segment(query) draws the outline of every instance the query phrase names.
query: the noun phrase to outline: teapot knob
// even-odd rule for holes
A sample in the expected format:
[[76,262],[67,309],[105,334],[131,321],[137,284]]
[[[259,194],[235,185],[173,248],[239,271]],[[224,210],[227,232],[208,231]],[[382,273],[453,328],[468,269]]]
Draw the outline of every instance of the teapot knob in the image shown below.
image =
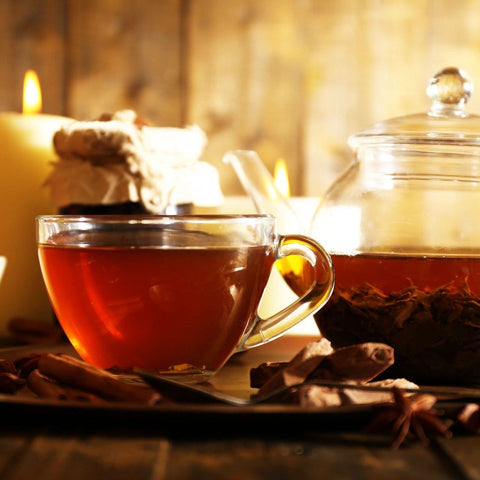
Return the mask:
[[455,67],[447,67],[430,79],[427,89],[427,95],[432,99],[433,103],[430,113],[434,115],[449,113],[459,114],[464,113],[464,106],[470,97],[473,91],[473,83],[466,72]]

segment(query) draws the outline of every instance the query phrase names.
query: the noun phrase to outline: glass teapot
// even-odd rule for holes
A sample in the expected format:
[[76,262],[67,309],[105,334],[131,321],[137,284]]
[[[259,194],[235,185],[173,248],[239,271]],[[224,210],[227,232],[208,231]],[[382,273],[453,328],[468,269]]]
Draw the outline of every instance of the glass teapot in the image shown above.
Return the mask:
[[[309,229],[304,229],[295,218],[291,207],[276,189],[272,178],[256,153],[249,151],[229,151],[223,159],[233,166],[242,184],[260,212],[274,213],[278,218],[280,227],[287,225],[318,240],[331,255],[336,274],[336,287],[328,304],[314,316],[320,332],[331,341],[334,348],[365,342],[383,342],[395,347],[395,364],[386,371],[387,376],[402,376],[421,383],[480,383],[480,116],[467,113],[466,104],[473,91],[473,85],[467,74],[456,68],[446,68],[432,78],[426,88],[433,105],[427,113],[407,115],[376,124],[348,139],[356,157],[351,166],[329,189],[320,202]],[[303,293],[313,281],[307,269],[290,258],[278,260],[276,264],[294,292]]]
[[336,287],[328,305],[314,317],[319,328],[335,348],[351,344],[374,341],[388,343],[395,348],[395,363],[387,372],[389,376],[403,376],[422,383],[480,383],[480,117],[466,112],[466,104],[473,90],[473,85],[466,73],[456,68],[446,68],[432,78],[426,88],[433,105],[426,114],[407,115],[381,122],[349,138],[349,143],[355,154],[354,162],[326,193],[317,210],[309,233],[323,245],[331,255],[336,274]]

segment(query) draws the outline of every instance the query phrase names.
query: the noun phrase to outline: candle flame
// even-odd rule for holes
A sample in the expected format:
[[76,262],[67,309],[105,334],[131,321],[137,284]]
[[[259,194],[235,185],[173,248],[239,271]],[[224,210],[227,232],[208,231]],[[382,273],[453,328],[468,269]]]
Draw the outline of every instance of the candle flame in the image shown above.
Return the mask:
[[288,175],[286,163],[283,159],[279,159],[276,163],[275,167],[274,176],[274,181],[277,188],[284,197],[290,197],[290,188]]
[[23,90],[23,113],[29,114],[40,113],[42,109],[42,98],[39,80],[37,74],[32,70],[28,70],[25,75],[24,79]]

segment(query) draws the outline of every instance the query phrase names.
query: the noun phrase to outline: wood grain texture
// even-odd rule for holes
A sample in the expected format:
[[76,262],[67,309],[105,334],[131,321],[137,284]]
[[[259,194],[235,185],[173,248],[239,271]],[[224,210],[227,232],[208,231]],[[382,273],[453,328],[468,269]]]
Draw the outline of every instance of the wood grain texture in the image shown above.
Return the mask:
[[161,437],[152,438],[137,436],[131,437],[125,432],[112,435],[92,432],[81,428],[69,433],[45,430],[23,438],[19,435],[17,440],[5,441],[5,437],[0,438],[0,445],[2,449],[0,456],[0,472],[3,480],[13,480],[27,478],[35,478],[39,480],[58,480],[68,478],[72,480],[79,480],[87,478],[91,480],[103,479],[128,480],[164,480],[168,457],[169,443]]
[[445,448],[452,453],[450,458],[434,446],[426,447],[419,444],[412,444],[398,450],[391,450],[387,442],[350,432],[337,434],[308,432],[293,437],[286,432],[282,437],[273,438],[266,432],[253,431],[249,436],[242,432],[226,436],[215,435],[215,427],[209,432],[194,432],[168,436],[149,432],[146,436],[139,433],[132,434],[120,427],[116,430],[104,431],[100,428],[78,428],[61,432],[58,428],[39,431],[25,430],[20,426],[16,432],[4,429],[0,437],[0,472],[2,480],[17,480],[27,478],[42,480],[81,480],[87,478],[91,480],[138,480],[239,479],[260,480],[266,478],[292,480],[296,479],[315,480],[319,478],[358,479],[365,478],[376,480],[388,478],[393,480],[435,478],[439,480],[478,478],[480,470],[474,453],[478,443],[478,436],[445,442]]
[[131,108],[154,124],[180,127],[181,120],[180,75],[180,13],[178,0],[168,0],[160,2],[145,0],[129,2],[87,0],[70,2],[67,17],[69,36],[67,65],[69,94],[66,108],[74,118],[85,119],[94,118],[102,113]]
[[[40,480],[124,480],[256,479],[315,480],[319,478],[350,479],[437,479],[480,479],[480,461],[476,450],[480,445],[480,437],[457,429],[451,439],[435,439],[427,446],[409,440],[397,450],[392,450],[390,434],[371,434],[363,430],[364,422],[355,422],[355,415],[332,426],[332,417],[316,416],[313,410],[305,410],[306,419],[284,414],[271,417],[236,407],[218,417],[213,413],[219,406],[203,405],[202,413],[191,416],[186,409],[180,414],[155,415],[151,410],[141,415],[138,409],[114,413],[116,405],[95,415],[78,406],[69,413],[58,405],[49,409],[40,405],[27,415],[27,410],[12,411],[2,398],[3,419],[0,434],[0,479],[5,480],[20,480],[34,478]],[[235,378],[231,370],[243,371],[244,380],[250,367],[264,361],[280,361],[291,358],[314,337],[284,337],[235,357],[223,369],[225,376],[216,379],[224,386]],[[20,353],[18,349],[2,350],[2,358],[15,358]],[[47,351],[62,351],[63,345],[45,347]],[[273,412],[275,406],[265,407]],[[22,355],[32,350],[22,350]]]
[[[349,1],[279,0],[273,8],[265,2],[231,2],[192,0],[189,29],[191,40],[189,87],[190,97],[190,117],[206,129],[210,139],[206,157],[220,169],[225,191],[239,193],[238,184],[233,174],[219,162],[223,152],[231,148],[252,148],[258,151],[271,172],[278,157],[286,158],[294,194],[320,195],[353,159],[347,143],[348,137],[375,122],[399,115],[427,110],[430,104],[425,92],[429,78],[445,66],[454,65],[464,68],[475,79],[480,79],[480,62],[476,59],[479,34],[471,17],[478,14],[479,2],[466,1],[457,6],[445,0],[435,1],[379,2],[368,0]],[[479,112],[479,97],[471,100],[470,110]]]
[[[480,34],[477,24],[480,8],[478,0],[415,0],[379,2],[375,0],[276,0],[274,6],[265,0],[137,0],[129,2],[82,0],[38,0],[34,2],[0,0],[0,109],[21,109],[21,84],[26,68],[38,70],[44,93],[44,112],[91,119],[106,111],[132,108],[153,123],[164,126],[181,126],[196,123],[206,131],[209,141],[204,158],[218,167],[225,194],[242,194],[243,190],[230,166],[222,163],[222,155],[232,148],[256,149],[271,172],[278,158],[287,160],[293,195],[321,195],[353,158],[347,142],[349,136],[378,121],[402,114],[426,111],[429,105],[425,90],[429,78],[444,67],[454,65],[465,69],[476,83],[480,83],[480,64],[478,53]],[[471,112],[480,112],[480,96],[474,94],[469,106]]]

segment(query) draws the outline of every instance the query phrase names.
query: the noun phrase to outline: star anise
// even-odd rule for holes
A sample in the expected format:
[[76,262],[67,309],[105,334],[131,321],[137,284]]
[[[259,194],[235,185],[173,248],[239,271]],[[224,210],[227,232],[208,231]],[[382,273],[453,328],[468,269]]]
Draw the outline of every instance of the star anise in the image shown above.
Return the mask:
[[427,394],[419,394],[408,398],[401,389],[393,386],[392,391],[394,402],[390,405],[383,407],[380,412],[375,418],[367,427],[367,431],[383,431],[389,428],[394,438],[391,448],[398,448],[408,436],[415,438],[424,444],[429,444],[429,437],[436,436],[441,436],[449,438],[452,434],[449,430],[450,424],[446,421],[442,421],[439,417],[443,412],[433,408],[437,400],[435,396]]

